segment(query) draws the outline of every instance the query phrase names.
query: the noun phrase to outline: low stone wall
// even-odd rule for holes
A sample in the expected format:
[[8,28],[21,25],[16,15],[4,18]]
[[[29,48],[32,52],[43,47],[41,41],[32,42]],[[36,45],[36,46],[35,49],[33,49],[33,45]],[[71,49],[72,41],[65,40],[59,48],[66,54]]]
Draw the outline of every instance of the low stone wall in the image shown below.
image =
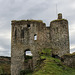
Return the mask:
[[64,55],[61,57],[61,61],[64,62],[62,63],[70,67],[75,68],[75,53],[73,53],[71,54]]

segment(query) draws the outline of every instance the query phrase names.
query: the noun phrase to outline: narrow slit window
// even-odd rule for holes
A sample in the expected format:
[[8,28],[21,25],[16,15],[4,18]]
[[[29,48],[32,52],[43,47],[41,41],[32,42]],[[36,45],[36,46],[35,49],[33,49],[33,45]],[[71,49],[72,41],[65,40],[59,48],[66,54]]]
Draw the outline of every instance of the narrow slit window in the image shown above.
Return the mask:
[[15,40],[17,37],[17,28],[15,31]]
[[37,40],[37,34],[34,35],[34,40]]
[[27,27],[30,28],[30,24],[27,24]]

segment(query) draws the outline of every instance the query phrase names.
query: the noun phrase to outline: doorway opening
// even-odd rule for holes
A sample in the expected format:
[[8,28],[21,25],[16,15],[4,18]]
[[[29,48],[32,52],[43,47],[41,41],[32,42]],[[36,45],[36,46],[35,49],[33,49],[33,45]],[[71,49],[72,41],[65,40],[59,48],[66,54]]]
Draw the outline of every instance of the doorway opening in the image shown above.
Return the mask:
[[25,69],[29,69],[32,70],[33,68],[33,56],[30,50],[31,49],[26,49],[24,52],[24,57]]
[[33,56],[30,50],[31,49],[26,49],[24,53],[25,60],[28,59],[32,59]]
[[31,59],[32,59],[32,55],[31,51],[25,51],[25,58],[26,60]]

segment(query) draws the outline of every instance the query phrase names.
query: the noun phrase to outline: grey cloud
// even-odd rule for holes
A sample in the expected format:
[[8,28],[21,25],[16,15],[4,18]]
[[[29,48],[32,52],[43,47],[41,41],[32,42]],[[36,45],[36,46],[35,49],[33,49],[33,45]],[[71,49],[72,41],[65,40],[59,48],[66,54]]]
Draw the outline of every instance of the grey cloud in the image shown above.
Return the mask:
[[[0,52],[1,53],[0,55],[5,55],[6,53],[6,55],[10,54],[10,36],[11,34],[10,35],[11,31],[11,20],[27,19],[40,19],[44,21],[48,26],[50,22],[51,20],[52,22],[52,20],[57,18],[56,9],[56,5],[57,3],[58,11],[58,12],[62,12],[63,13],[63,17],[68,19],[69,20],[70,30],[72,25],[73,26],[74,23],[75,25],[75,16],[74,18],[75,14],[75,7],[73,7],[73,5],[75,2],[75,0],[0,0],[0,35],[2,34],[8,36],[9,38],[3,37],[5,36],[0,37],[0,46],[4,48],[4,52]],[[74,33],[72,32],[69,32],[71,33],[69,34],[73,33],[72,35],[70,35],[70,41],[71,45],[75,45],[74,37],[75,37]],[[5,34],[8,33],[7,35]]]
[[75,34],[74,34],[70,36],[70,43],[71,45],[75,45]]
[[11,44],[8,38],[7,40],[5,37],[1,37],[3,38],[0,38],[0,46],[5,49],[10,49],[10,44]]
[[71,49],[70,53],[71,51],[71,53],[75,52],[75,48],[72,48],[74,49]]
[[8,51],[1,51],[0,54],[0,56],[10,56],[8,57],[12,56],[9,54],[12,54]]

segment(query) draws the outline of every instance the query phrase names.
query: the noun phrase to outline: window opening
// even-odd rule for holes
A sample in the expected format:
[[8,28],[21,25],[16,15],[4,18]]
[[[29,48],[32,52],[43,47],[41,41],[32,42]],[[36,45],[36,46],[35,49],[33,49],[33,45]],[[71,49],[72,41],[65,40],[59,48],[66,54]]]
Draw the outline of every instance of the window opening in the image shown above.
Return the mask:
[[37,34],[34,35],[34,40],[37,40]]
[[32,60],[33,56],[30,50],[28,49],[27,48],[24,52],[24,61],[25,67],[28,71],[28,69],[31,70],[33,69],[33,58]]
[[27,24],[27,27],[30,28],[30,24]]
[[17,37],[17,28],[15,31],[15,40]]
[[25,60],[32,59],[32,54],[30,50],[28,49],[26,50],[25,50],[24,54]]
[[26,51],[26,55],[31,56],[32,56],[32,55],[31,51]]

